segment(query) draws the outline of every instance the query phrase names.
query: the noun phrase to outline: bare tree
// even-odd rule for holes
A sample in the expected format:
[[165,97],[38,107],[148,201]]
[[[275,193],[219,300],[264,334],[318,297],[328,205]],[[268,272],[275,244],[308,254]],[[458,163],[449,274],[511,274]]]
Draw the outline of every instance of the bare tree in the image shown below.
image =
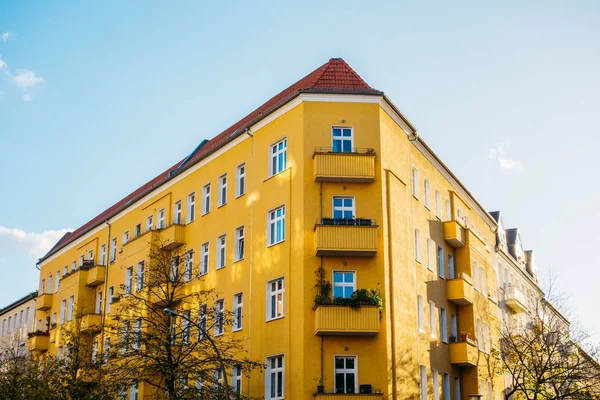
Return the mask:
[[[153,389],[153,397],[159,399],[174,399],[223,398],[222,383],[223,374],[234,370],[240,374],[263,368],[260,363],[248,359],[243,348],[243,343],[226,332],[226,327],[232,325],[234,314],[223,309],[217,290],[203,288],[201,265],[193,263],[192,252],[187,252],[184,246],[169,250],[162,250],[163,246],[149,243],[148,257],[127,274],[132,278],[121,287],[121,299],[114,305],[113,320],[107,327],[106,332],[114,339],[115,347],[111,352],[107,371],[113,381],[119,382],[126,387],[144,383],[144,387]],[[218,350],[218,355],[204,336],[209,333]],[[175,310],[181,317],[166,314],[165,309]],[[219,356],[222,357],[226,371],[221,371]],[[148,398],[148,392],[145,388],[144,396]],[[236,394],[232,399],[242,397]]]

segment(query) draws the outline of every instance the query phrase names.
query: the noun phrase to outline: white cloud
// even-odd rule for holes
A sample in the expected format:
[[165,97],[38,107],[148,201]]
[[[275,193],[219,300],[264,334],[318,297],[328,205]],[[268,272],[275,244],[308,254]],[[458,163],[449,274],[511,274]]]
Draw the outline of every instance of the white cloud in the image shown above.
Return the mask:
[[0,60],[0,70],[5,69],[7,68],[7,64],[1,59]]
[[523,166],[522,162],[513,159],[506,154],[504,150],[504,146],[501,144],[496,147],[489,149],[489,155],[490,159],[498,161],[500,167],[504,170],[523,170]]
[[0,225],[0,248],[7,248],[17,250],[22,250],[26,251],[31,259],[36,261],[48,252],[64,234],[73,230],[69,229],[51,230],[40,233],[29,233],[19,229],[14,228],[10,228]]
[[28,94],[24,94],[22,97],[22,99],[23,101],[28,102],[32,100],[33,98],[33,96]]
[[6,42],[10,37],[14,37],[14,33],[12,32],[3,32],[1,36],[3,41]]
[[35,86],[38,84],[44,83],[43,77],[36,75],[35,72],[27,70],[19,70],[17,74],[9,76],[11,81],[16,85],[23,88],[30,88]]

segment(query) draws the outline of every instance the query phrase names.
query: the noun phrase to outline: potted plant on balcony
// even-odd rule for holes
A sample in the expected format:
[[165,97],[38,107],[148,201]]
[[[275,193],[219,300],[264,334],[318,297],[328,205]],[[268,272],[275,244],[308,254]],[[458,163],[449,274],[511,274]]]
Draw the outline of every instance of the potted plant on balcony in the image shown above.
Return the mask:
[[461,330],[460,335],[461,342],[466,342],[468,338],[468,333],[466,331],[462,331]]
[[315,306],[329,303],[330,301],[329,297],[332,287],[331,282],[325,279],[325,273],[324,268],[320,267],[315,271],[316,283],[314,287],[316,292],[314,299],[314,304]]
[[326,377],[325,376],[321,377],[317,377],[313,379],[317,382],[316,391],[316,393],[322,394],[325,393],[325,386],[324,384],[326,380]]

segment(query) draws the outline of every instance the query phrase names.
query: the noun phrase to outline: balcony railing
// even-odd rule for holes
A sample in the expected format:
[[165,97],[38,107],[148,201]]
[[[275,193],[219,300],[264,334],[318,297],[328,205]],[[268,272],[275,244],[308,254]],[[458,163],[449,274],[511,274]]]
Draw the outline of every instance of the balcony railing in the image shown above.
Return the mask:
[[84,314],[81,318],[81,324],[80,331],[84,333],[91,333],[95,332],[100,331],[102,323],[102,314],[90,313],[88,314]]
[[340,335],[374,336],[378,334],[380,329],[380,315],[378,306],[370,306],[364,305],[354,309],[349,306],[325,305],[320,305],[315,308],[315,335],[323,336]]
[[447,299],[451,302],[455,304],[465,305],[473,303],[473,287],[471,278],[467,275],[463,273],[459,278],[455,279],[448,279],[446,284],[447,288]]
[[356,218],[354,219],[344,219],[325,218],[317,220],[315,227],[315,251],[317,256],[366,256],[370,257],[376,254],[378,247],[378,228],[377,221],[373,219]]
[[50,293],[45,293],[40,295],[39,295],[36,300],[36,309],[40,311],[49,310],[52,306],[52,294]]
[[38,351],[43,352],[48,350],[50,332],[37,331],[28,334],[28,351]]
[[467,338],[466,340],[458,342],[449,343],[450,362],[454,365],[460,367],[473,367],[477,366],[479,353],[476,342]]
[[464,247],[466,243],[466,231],[464,227],[460,223],[455,220],[444,222],[444,238],[447,243],[451,246],[456,248],[459,247]]
[[348,399],[365,400],[379,400],[383,397],[383,393],[371,393],[367,394],[361,393],[352,394],[330,393],[316,393],[312,396],[320,400],[344,400]]
[[170,225],[160,230],[161,249],[165,250],[171,250],[177,248],[185,243],[185,225],[178,222]]
[[86,285],[91,287],[100,285],[100,284],[104,283],[105,279],[106,267],[101,265],[95,265],[93,268],[89,269],[87,274],[86,281]]
[[314,163],[314,177],[315,181],[321,182],[325,181],[330,182],[373,182],[375,179],[375,153],[374,149],[368,148],[365,149],[353,148],[351,152],[337,152],[329,147],[317,147],[313,155]]
[[527,301],[525,296],[518,287],[514,286],[509,286],[505,288],[504,296],[506,305],[510,307],[514,311],[518,313],[525,312],[527,311]]

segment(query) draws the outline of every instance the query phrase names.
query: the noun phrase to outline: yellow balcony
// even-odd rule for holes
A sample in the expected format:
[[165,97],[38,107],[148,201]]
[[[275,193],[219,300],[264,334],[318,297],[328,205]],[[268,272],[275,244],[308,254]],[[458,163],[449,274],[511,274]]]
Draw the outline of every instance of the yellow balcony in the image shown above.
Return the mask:
[[527,302],[524,294],[516,286],[510,286],[505,289],[505,302],[507,306],[517,313],[526,312],[527,310]]
[[79,266],[76,270],[72,271],[65,275],[61,277],[61,287],[81,286],[85,286],[88,270],[87,266]]
[[465,228],[461,224],[454,220],[444,222],[444,238],[449,245],[456,248],[459,247],[464,247],[466,243],[466,235]]
[[371,257],[376,254],[378,247],[378,226],[375,220],[365,219],[338,219],[324,218],[317,221],[315,228],[315,251],[317,256],[364,256]]
[[457,279],[449,279],[446,284],[447,288],[447,298],[451,303],[464,305],[473,303],[473,287],[471,278],[465,274],[461,274],[461,277]]
[[185,225],[181,224],[173,224],[165,228],[160,231],[161,248],[164,250],[171,250],[177,248],[185,243]]
[[318,182],[373,182],[375,179],[375,151],[372,149],[353,149],[356,151],[351,153],[334,152],[329,148],[325,148],[321,147],[316,149],[313,155],[314,165],[314,179]]
[[81,324],[80,331],[83,333],[92,333],[100,330],[102,323],[102,314],[95,314],[89,313],[91,314],[84,314],[81,319]]
[[146,259],[152,250],[158,248],[160,240],[158,231],[152,230],[144,233],[136,238],[130,240],[124,244],[121,251],[123,260],[126,260],[133,256],[135,260],[140,261]]
[[36,351],[43,352],[48,350],[49,340],[49,335],[47,332],[43,332],[37,331],[39,332],[33,332],[28,335],[28,351]]
[[88,286],[97,286],[104,283],[105,279],[106,267],[101,265],[96,265],[89,269],[87,273],[86,284]]
[[52,294],[50,293],[45,293],[40,295],[39,295],[36,300],[36,309],[40,311],[49,310],[52,306]]
[[321,305],[316,307],[315,312],[315,335],[323,336],[332,335],[345,335],[374,336],[378,334],[380,329],[380,315],[378,306],[362,306],[357,309],[353,309],[348,306],[326,305]]
[[476,343],[469,339],[466,341],[450,343],[449,351],[450,355],[450,362],[454,365],[460,367],[473,367],[477,366],[479,353]]
[[322,393],[316,393],[312,396],[320,400],[346,400],[350,399],[363,400],[381,400],[383,396],[383,393],[363,394],[344,394]]

